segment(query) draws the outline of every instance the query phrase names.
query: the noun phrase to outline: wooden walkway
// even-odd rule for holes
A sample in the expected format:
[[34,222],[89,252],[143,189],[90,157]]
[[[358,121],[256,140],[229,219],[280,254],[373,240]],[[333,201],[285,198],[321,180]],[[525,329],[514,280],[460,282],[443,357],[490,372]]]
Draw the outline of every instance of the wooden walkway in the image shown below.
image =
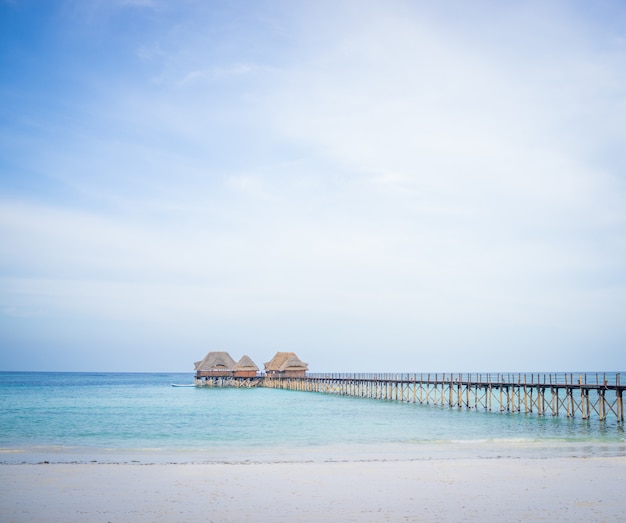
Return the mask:
[[623,391],[626,387],[620,384],[620,374],[453,374],[310,374],[302,378],[290,378],[264,377],[260,386],[273,388],[333,394],[347,396],[423,404],[452,408],[484,410],[492,412],[514,412],[544,416],[564,415],[570,418],[579,417],[584,420],[593,419],[604,421],[610,416],[615,418],[620,425],[624,423]]

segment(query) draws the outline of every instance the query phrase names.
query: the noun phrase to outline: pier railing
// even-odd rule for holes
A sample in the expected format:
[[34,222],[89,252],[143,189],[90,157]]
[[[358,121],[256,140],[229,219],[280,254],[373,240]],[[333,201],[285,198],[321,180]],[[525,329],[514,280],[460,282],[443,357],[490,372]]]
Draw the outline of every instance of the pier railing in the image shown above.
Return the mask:
[[527,384],[546,385],[577,385],[604,386],[611,387],[620,386],[620,373],[418,373],[310,373],[305,377],[313,379],[326,379],[330,377],[334,379],[361,380],[381,380],[413,382],[414,381],[435,383],[442,382],[486,383],[491,384],[501,383],[513,385]]
[[576,417],[603,421],[613,415],[619,424],[623,424],[624,418],[623,396],[624,388],[620,381],[620,375],[615,373],[434,373],[427,374],[385,373],[317,373],[299,377],[265,376],[260,385],[264,387],[316,392],[366,398],[424,404],[451,408],[483,410],[494,412],[517,412],[529,414]]

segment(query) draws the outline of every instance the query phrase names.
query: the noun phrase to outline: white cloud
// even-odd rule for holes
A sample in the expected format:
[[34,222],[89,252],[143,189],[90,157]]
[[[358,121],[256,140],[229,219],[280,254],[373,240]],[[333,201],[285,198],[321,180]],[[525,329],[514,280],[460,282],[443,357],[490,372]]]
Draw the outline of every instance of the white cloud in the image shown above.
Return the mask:
[[202,82],[222,80],[231,77],[237,77],[255,72],[260,68],[254,64],[244,63],[237,63],[229,66],[216,66],[209,69],[205,69],[193,70],[186,74],[180,84],[183,85],[188,85],[198,82]]

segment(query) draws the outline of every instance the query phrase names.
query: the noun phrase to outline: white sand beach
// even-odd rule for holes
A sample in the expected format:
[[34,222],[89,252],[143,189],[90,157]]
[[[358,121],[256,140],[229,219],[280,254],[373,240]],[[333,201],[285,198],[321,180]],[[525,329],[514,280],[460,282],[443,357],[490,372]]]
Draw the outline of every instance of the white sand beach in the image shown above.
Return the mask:
[[623,480],[626,476],[626,457],[613,458],[491,459],[451,459],[360,462],[149,465],[127,464],[27,464],[0,466],[0,519],[4,522],[181,522],[186,521],[238,522],[389,521],[467,522],[474,521],[626,521]]

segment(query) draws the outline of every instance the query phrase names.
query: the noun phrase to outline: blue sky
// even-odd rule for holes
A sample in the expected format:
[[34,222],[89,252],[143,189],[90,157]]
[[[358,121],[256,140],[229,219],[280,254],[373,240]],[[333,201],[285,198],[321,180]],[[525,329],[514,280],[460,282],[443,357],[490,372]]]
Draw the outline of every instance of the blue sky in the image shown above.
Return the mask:
[[176,0],[85,0],[48,2],[0,0],[0,370],[186,371],[209,350],[227,350],[236,358],[248,353],[259,365],[279,350],[293,350],[316,371],[482,371],[623,370],[626,325],[626,8],[622,2],[445,2],[395,1],[243,2]]

